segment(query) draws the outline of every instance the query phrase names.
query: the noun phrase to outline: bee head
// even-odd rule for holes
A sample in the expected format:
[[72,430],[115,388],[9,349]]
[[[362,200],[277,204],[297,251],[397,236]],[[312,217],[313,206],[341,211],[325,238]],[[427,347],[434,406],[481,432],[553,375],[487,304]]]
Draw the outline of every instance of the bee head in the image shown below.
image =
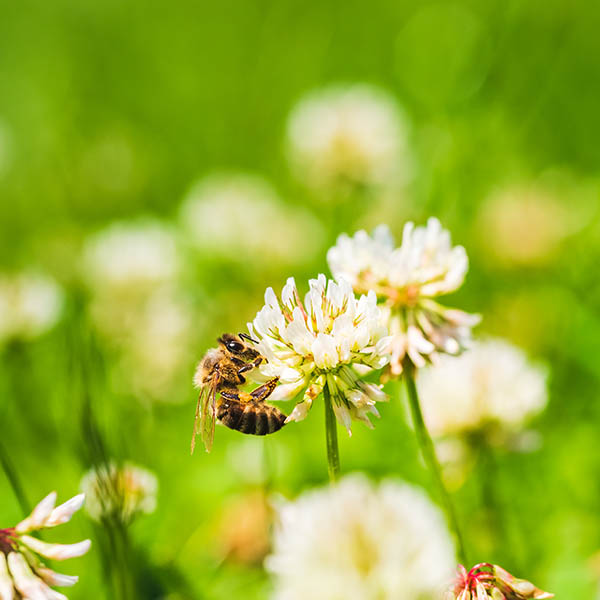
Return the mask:
[[252,347],[248,342],[257,343],[250,336],[242,333],[238,335],[225,333],[217,341],[222,345],[227,352],[245,361],[250,361],[259,356],[259,352]]

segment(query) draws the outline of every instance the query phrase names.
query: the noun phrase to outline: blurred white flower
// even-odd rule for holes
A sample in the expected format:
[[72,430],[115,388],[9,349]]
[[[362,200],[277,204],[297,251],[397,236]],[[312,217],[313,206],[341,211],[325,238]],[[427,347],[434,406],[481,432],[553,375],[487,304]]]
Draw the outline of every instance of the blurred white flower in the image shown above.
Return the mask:
[[126,463],[121,466],[111,463],[91,470],[83,476],[80,486],[87,498],[86,510],[94,520],[100,521],[104,518],[116,517],[126,524],[140,513],[150,514],[155,511],[158,486],[158,478],[148,470],[132,464]]
[[417,367],[424,367],[427,361],[434,362],[440,353],[459,354],[470,338],[471,329],[481,318],[459,310],[445,308],[432,299],[438,296],[447,294],[461,287],[468,268],[468,259],[463,246],[451,246],[450,235],[435,218],[430,218],[425,227],[415,227],[411,221],[404,226],[401,246],[395,249],[393,238],[387,226],[379,226],[371,237],[364,231],[359,231],[352,238],[345,234],[338,237],[337,244],[328,251],[327,258],[332,273],[338,281],[348,280],[357,293],[374,292],[384,307],[391,337],[388,349],[391,354],[390,369],[392,375],[397,376],[403,371],[403,360],[408,359]]
[[442,516],[421,490],[408,485],[389,481],[376,486],[360,475],[352,475],[341,480],[338,485],[306,493],[294,502],[284,502],[278,507],[272,554],[266,559],[266,568],[275,578],[274,600],[409,600],[438,598],[451,579],[454,566],[453,546]]
[[341,183],[352,183],[360,185],[379,185],[393,183],[406,178],[409,169],[407,147],[407,126],[396,102],[387,92],[368,85],[356,84],[348,86],[334,86],[310,93],[295,106],[290,115],[287,128],[287,140],[291,162],[299,179],[311,188],[319,190]]
[[15,275],[0,275],[0,343],[9,339],[18,338],[31,339],[44,333],[55,325],[59,318],[63,307],[63,293],[59,286],[49,277],[36,273],[23,272]]
[[[270,184],[259,176],[242,173],[224,173],[206,176],[194,185],[184,201],[180,211],[182,225],[188,232],[192,243],[198,248],[211,253],[245,262],[269,261],[298,262],[309,258],[319,251],[324,236],[322,226],[318,220],[306,211],[284,204]],[[310,244],[304,242],[308,238],[312,240]]]
[[280,384],[269,398],[273,400],[290,399],[304,390],[304,397],[289,417],[287,421],[298,421],[304,419],[314,400],[327,384],[336,416],[349,432],[352,419],[360,420],[372,427],[367,414],[379,415],[374,402],[387,400],[380,386],[362,381],[352,366],[368,370],[383,367],[387,360],[384,349],[389,344],[374,293],[356,299],[350,285],[344,281],[337,283],[320,275],[309,281],[309,291],[302,303],[293,278],[288,278],[279,299],[270,287],[265,294],[265,305],[248,327],[251,333],[259,342],[256,347],[267,359],[267,363],[261,366],[262,374],[269,377],[280,377]]
[[171,281],[176,277],[181,266],[174,234],[168,227],[158,222],[148,220],[128,223],[124,222],[115,223],[97,233],[88,240],[84,249],[84,275],[92,288],[107,293],[128,291],[138,293]]
[[164,289],[151,295],[136,312],[131,313],[127,329],[121,332],[122,367],[124,372],[138,391],[155,397],[163,395],[180,371],[183,366],[187,365],[191,352],[192,330],[198,328],[198,322],[194,320],[193,312],[189,303],[172,290]]
[[541,265],[554,255],[563,240],[580,229],[586,219],[580,207],[573,206],[573,202],[558,199],[555,191],[547,190],[542,186],[530,184],[510,187],[495,192],[483,203],[477,219],[476,224],[483,246],[500,262],[505,264],[524,265]]
[[547,403],[547,372],[544,367],[530,362],[522,350],[501,339],[491,339],[474,343],[470,350],[459,357],[443,357],[434,368],[423,370],[419,380],[424,417],[429,430],[435,436],[441,436],[465,433],[483,428],[487,425],[495,425],[510,431],[517,430],[530,418],[542,411]]
[[90,238],[85,248],[83,268],[92,294],[90,308],[92,319],[97,329],[120,353],[117,376],[128,385],[132,385],[136,392],[155,398],[162,397],[187,360],[194,321],[190,304],[177,287],[177,280],[182,268],[182,262],[174,235],[168,227],[156,222],[143,221],[139,222],[114,224]]
[[84,494],[77,495],[56,508],[56,492],[52,492],[37,505],[30,516],[13,528],[0,529],[0,599],[5,600],[21,599],[26,600],[66,600],[66,596],[53,590],[49,586],[67,587],[77,583],[78,577],[56,573],[43,563],[43,558],[58,561],[81,556],[89,550],[92,543],[88,540],[73,544],[60,544],[43,542],[29,534],[68,522],[76,511],[80,509],[84,501]]

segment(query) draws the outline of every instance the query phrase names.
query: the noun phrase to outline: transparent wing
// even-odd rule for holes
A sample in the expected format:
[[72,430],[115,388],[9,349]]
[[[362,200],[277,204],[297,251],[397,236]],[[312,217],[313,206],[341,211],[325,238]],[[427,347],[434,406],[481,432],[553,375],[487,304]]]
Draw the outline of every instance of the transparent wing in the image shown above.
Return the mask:
[[207,452],[211,450],[214,437],[214,432],[216,416],[216,380],[203,386],[200,391],[196,408],[191,446],[191,453],[193,454],[195,448],[197,436],[200,432]]
[[207,452],[210,452],[212,448],[214,437],[216,417],[216,404],[217,386],[215,381],[209,388],[209,392],[206,401],[202,404],[201,423],[200,427],[203,441]]

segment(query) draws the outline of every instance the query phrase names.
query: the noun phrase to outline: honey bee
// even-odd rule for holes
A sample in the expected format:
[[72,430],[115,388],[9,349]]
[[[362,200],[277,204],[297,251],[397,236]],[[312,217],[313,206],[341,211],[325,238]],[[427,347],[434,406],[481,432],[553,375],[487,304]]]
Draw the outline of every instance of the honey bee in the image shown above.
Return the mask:
[[214,438],[215,424],[216,419],[229,428],[249,435],[266,435],[280,430],[285,423],[286,415],[276,408],[264,402],[274,390],[278,382],[278,377],[272,379],[248,393],[238,390],[239,386],[246,382],[244,374],[267,360],[247,342],[256,343],[248,334],[223,334],[218,340],[219,346],[208,351],[199,364],[194,375],[194,383],[200,390],[196,411],[190,452],[194,452],[196,437],[200,432],[207,452],[211,450]]

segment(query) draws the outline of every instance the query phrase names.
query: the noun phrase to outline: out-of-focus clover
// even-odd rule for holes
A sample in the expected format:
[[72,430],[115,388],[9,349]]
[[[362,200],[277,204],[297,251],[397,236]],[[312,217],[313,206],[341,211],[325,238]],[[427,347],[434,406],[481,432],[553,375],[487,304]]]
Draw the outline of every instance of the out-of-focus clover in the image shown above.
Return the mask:
[[529,581],[515,577],[499,566],[488,563],[479,563],[468,571],[463,565],[458,565],[457,578],[451,589],[446,593],[445,600],[541,600],[553,598],[554,594],[543,591]]

